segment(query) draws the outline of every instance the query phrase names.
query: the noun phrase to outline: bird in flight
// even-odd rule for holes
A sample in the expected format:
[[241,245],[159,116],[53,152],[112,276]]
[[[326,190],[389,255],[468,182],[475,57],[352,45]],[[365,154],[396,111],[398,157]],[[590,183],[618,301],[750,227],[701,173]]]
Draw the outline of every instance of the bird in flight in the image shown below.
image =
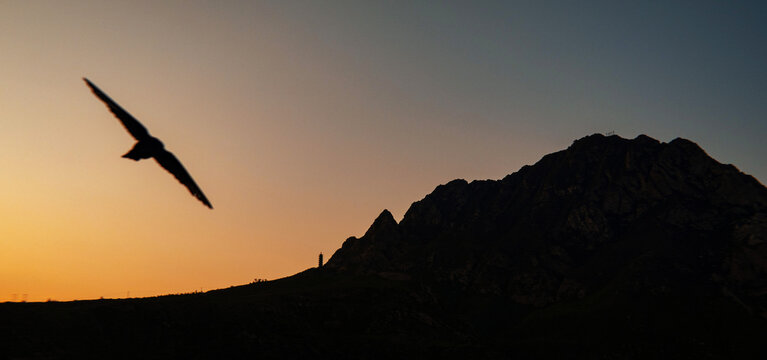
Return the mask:
[[212,210],[212,205],[198,186],[177,158],[170,152],[164,149],[164,145],[160,140],[150,135],[146,128],[136,119],[110,98],[95,85],[85,77],[83,79],[95,95],[106,104],[109,109],[121,122],[126,129],[137,141],[131,150],[121,157],[126,158],[136,161],[143,159],[154,158],[158,164],[169,172],[182,184],[187,187],[191,194]]

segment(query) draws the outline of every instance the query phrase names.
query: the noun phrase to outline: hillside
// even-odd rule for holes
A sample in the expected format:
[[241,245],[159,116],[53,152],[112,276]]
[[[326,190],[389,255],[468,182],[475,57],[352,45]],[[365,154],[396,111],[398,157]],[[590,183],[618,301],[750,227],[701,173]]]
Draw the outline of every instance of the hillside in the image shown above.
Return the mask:
[[217,357],[414,358],[645,358],[654,357],[699,358],[751,358],[767,354],[767,222],[767,189],[754,178],[709,157],[697,144],[681,138],[665,144],[643,135],[631,140],[613,136],[592,135],[575,141],[568,149],[550,154],[499,181],[450,181],[413,204],[399,223],[385,209],[361,238],[348,238],[322,269],[312,269],[285,279],[192,295],[140,299],[31,304],[0,304],[0,357],[16,358],[99,357]]
[[635,291],[644,292],[686,284],[693,280],[719,287],[734,294],[755,313],[767,316],[767,276],[767,248],[762,247],[767,235],[767,189],[752,177],[742,173],[733,166],[719,164],[692,142],[680,138],[665,144],[643,135],[631,141],[614,136],[593,135],[576,141],[569,149],[548,155],[533,166],[527,166],[499,181],[451,181],[412,205],[398,225],[387,210],[382,213],[363,237],[348,239],[327,263],[329,268],[359,273],[426,274],[434,280],[477,292],[512,296],[517,303],[541,306],[594,294],[623,274],[620,283],[635,282]]

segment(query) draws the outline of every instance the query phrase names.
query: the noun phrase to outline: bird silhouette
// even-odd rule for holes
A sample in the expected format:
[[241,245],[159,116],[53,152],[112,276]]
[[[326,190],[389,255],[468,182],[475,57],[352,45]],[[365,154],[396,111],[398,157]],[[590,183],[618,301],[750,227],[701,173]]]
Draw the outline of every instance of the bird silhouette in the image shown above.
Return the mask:
[[213,208],[211,204],[178,159],[170,152],[164,149],[164,145],[160,140],[150,135],[146,128],[136,119],[109,97],[94,84],[86,78],[83,79],[95,95],[106,104],[109,109],[121,122],[126,129],[137,141],[131,150],[121,157],[126,158],[136,161],[143,159],[154,158],[158,164],[169,172],[182,184],[186,186],[190,193],[212,210]]

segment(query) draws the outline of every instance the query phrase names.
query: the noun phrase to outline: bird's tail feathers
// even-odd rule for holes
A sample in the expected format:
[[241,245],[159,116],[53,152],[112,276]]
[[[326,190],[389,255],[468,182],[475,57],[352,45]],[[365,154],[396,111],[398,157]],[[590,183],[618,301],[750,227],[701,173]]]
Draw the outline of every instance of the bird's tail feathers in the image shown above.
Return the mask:
[[130,150],[130,151],[123,155],[121,156],[124,158],[133,159],[131,160],[137,161],[143,158],[139,153],[139,152],[135,147]]

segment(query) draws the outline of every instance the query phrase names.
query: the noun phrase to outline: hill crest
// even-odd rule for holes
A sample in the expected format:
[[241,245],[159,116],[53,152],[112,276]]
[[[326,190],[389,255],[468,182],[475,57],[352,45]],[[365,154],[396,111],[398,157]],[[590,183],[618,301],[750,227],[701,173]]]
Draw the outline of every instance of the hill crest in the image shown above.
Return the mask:
[[[671,286],[682,286],[693,278],[731,293],[750,310],[767,316],[767,295],[760,292],[767,287],[767,221],[767,189],[754,178],[739,171],[736,167],[719,163],[692,141],[680,138],[664,143],[643,135],[631,139],[595,134],[576,140],[569,148],[545,156],[533,165],[528,165],[500,180],[480,180],[469,182],[459,179],[437,186],[434,191],[412,205],[398,224],[385,209],[362,238],[350,237],[326,264],[329,269],[367,274],[405,274],[409,277],[427,278],[477,292],[509,296],[519,303],[541,306],[595,294],[610,284],[627,287],[625,283],[643,278],[644,284],[631,291],[653,291]],[[614,274],[626,274],[625,278],[617,279]]]

